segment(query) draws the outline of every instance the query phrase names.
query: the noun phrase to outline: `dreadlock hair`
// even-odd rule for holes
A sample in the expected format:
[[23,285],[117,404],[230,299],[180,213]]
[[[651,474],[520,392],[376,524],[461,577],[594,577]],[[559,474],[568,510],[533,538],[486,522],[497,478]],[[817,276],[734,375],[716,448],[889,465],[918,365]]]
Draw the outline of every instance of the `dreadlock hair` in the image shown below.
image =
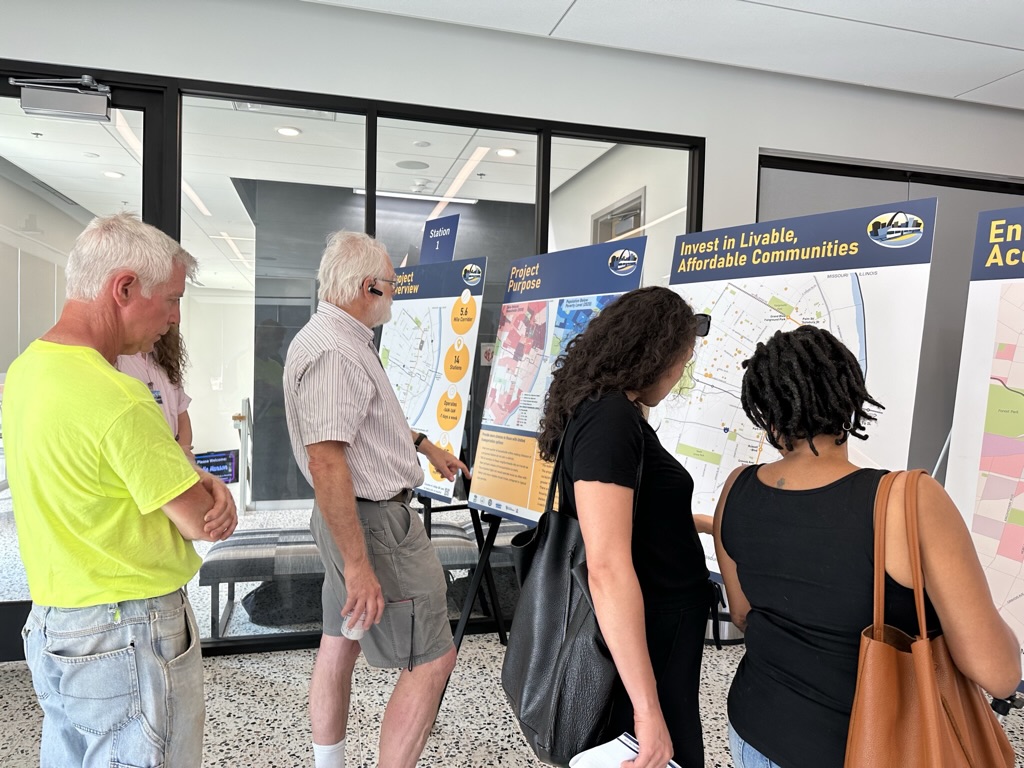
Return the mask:
[[591,319],[586,329],[570,341],[555,362],[552,383],[547,393],[538,439],[540,455],[547,460],[553,460],[562,434],[572,414],[584,399],[595,400],[610,392],[640,390],[652,385],[694,345],[696,328],[692,309],[681,297],[667,288],[654,286],[634,290],[624,294]]
[[777,449],[793,450],[794,441],[806,439],[814,454],[819,455],[812,438],[820,435],[835,436],[835,445],[844,444],[850,435],[866,441],[865,424],[876,419],[863,408],[866,402],[880,409],[885,408],[867,392],[860,364],[851,352],[831,333],[821,328],[806,325],[788,332],[777,331],[767,343],[758,343],[754,354],[742,364],[745,370],[742,382],[741,401],[746,415],[758,428],[763,429],[770,444]]
[[184,342],[178,325],[172,324],[169,329],[155,344],[153,350],[154,360],[167,375],[171,385],[182,386],[183,373],[188,364],[188,357]]

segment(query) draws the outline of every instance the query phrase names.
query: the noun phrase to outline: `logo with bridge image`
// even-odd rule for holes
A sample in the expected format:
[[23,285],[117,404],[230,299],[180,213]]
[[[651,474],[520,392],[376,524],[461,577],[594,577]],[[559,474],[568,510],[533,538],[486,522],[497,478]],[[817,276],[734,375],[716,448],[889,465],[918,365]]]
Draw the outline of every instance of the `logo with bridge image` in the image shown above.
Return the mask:
[[626,276],[634,272],[639,261],[639,257],[636,252],[626,249],[620,249],[613,252],[609,257],[608,266],[611,272],[618,276]]
[[465,266],[462,270],[462,280],[469,286],[474,286],[480,283],[483,276],[482,268],[478,264],[470,263]]
[[867,228],[867,232],[872,241],[884,247],[891,248],[902,248],[912,245],[920,240],[924,233],[924,221],[915,215],[900,211],[883,213],[877,216],[870,221]]

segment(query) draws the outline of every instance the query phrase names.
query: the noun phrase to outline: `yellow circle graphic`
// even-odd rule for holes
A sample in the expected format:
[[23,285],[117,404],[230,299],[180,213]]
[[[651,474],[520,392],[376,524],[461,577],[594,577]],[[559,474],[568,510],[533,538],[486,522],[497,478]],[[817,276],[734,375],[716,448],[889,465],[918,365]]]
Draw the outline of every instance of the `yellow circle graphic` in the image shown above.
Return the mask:
[[451,382],[458,382],[465,376],[470,367],[469,352],[462,338],[460,336],[446,353],[444,363],[444,372],[447,379]]
[[463,403],[462,398],[454,386],[449,388],[448,392],[440,399],[437,409],[437,416],[438,422],[441,428],[446,431],[452,429],[459,421],[463,412]]
[[461,295],[454,305],[451,316],[451,321],[452,327],[456,334],[462,335],[469,331],[473,326],[477,317],[477,306],[475,298],[471,295],[467,289],[463,291]]
[[[444,450],[453,455],[454,455],[454,450],[448,438],[447,434],[442,434],[437,444]],[[428,468],[432,478],[437,481],[445,481],[444,477],[433,465],[428,463]]]

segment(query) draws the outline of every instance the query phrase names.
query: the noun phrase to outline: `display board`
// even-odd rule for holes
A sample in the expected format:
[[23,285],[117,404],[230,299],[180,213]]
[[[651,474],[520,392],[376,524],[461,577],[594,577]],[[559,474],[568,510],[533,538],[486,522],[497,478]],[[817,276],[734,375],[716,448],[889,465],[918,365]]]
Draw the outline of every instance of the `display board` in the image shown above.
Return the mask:
[[1024,207],[979,213],[948,464],[945,487],[967,522],[997,607],[1024,644],[1024,423],[1024,238]]
[[[886,407],[868,429],[868,441],[849,440],[851,461],[860,465],[905,468],[908,455],[935,218],[935,198],[794,218],[677,237],[669,284],[699,312],[712,314],[711,335],[699,340],[694,359],[671,394],[651,412],[650,420],[663,444],[686,468],[694,478],[693,512],[712,515],[726,478],[739,465],[770,462],[779,458],[761,430],[755,429],[744,413],[740,399],[744,360],[776,332],[810,324],[829,329],[855,354],[865,372],[869,393]],[[711,536],[701,536],[709,568],[718,572]]]
[[554,362],[569,341],[584,329],[593,316],[623,293],[640,287],[646,236],[546,254],[512,261],[498,326],[497,337],[473,471],[470,505],[502,516],[529,522],[537,521],[545,506],[552,466],[539,458],[536,439]]
[[[426,434],[430,440],[455,455],[459,454],[469,406],[470,387],[478,333],[486,263],[484,257],[397,269],[392,318],[383,328],[380,345],[381,361],[411,428]],[[445,479],[420,454],[420,460],[425,472],[425,480],[418,492],[433,499],[451,501],[455,484]]]

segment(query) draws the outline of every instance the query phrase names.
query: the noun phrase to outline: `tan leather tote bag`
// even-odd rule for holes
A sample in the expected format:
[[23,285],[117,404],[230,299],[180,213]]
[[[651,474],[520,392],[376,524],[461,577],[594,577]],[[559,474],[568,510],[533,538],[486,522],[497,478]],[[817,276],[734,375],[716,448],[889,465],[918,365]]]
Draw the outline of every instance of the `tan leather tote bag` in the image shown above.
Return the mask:
[[929,638],[926,625],[917,508],[918,482],[923,470],[907,472],[905,514],[919,632],[915,639],[884,622],[885,546],[885,522],[891,488],[898,472],[884,476],[878,489],[875,508],[874,583],[874,622],[862,632],[856,690],[851,715],[844,768],[1014,768],[1014,752],[983,691],[956,668],[941,634]]

